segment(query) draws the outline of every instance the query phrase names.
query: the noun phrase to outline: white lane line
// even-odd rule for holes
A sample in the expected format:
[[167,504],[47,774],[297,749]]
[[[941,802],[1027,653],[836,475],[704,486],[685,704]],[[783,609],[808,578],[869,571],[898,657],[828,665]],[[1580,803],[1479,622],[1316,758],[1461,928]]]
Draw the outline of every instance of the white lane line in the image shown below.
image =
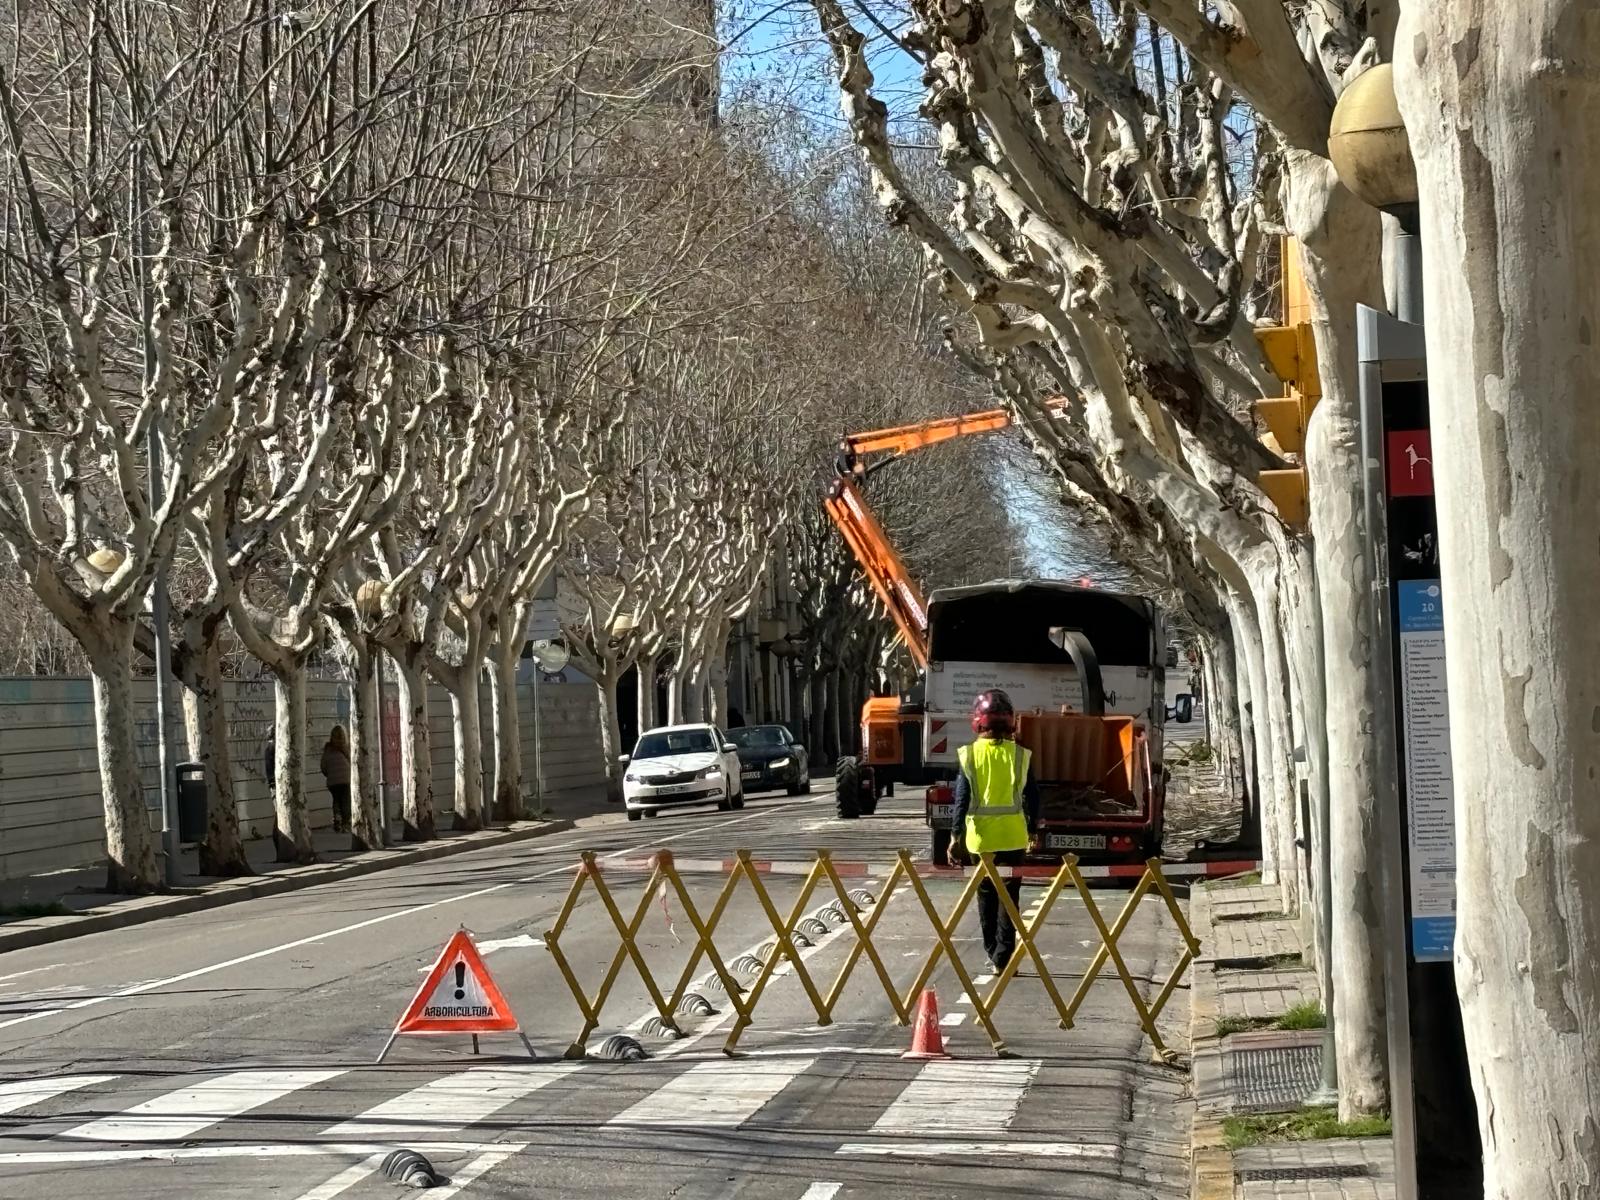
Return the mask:
[[994,973],[985,973],[974,978],[974,983],[979,986],[984,986],[993,982],[995,978]]
[[946,1027],[953,1027],[962,1024],[966,1016],[965,1012],[957,1011],[952,1011],[944,1015],[941,1019],[940,1024]]
[[386,1155],[380,1153],[372,1155],[362,1162],[348,1168],[301,1195],[295,1200],[332,1200],[358,1183],[363,1181],[379,1169]]
[[972,1002],[971,998],[967,993],[963,992],[958,998],[956,1003],[959,1005],[970,1005]]
[[113,1142],[142,1141],[177,1141],[224,1120],[238,1116],[298,1090],[321,1083],[345,1073],[342,1069],[326,1070],[250,1070],[234,1072],[160,1095],[119,1113],[67,1130],[62,1137]]
[[857,1156],[951,1157],[980,1157],[1011,1158],[1017,1156],[1030,1156],[1064,1158],[1115,1159],[1117,1152],[1115,1145],[1063,1142],[1027,1142],[1011,1141],[965,1142],[887,1141],[846,1143],[840,1146],[835,1154]]
[[[522,878],[492,885],[374,917],[161,979],[146,981],[104,994],[94,995],[57,1008],[41,1009],[0,1022],[0,1031],[27,1022],[58,1015],[157,990],[346,934],[355,932],[445,906],[477,898],[511,888],[573,871],[570,863]],[[772,815],[801,802],[778,805],[724,821],[685,830],[681,833],[653,839],[601,855],[601,861],[623,857],[712,830]],[[550,847],[548,853],[553,854],[585,845],[586,838]],[[505,845],[484,850],[506,850]]]
[[606,1123],[613,1126],[654,1125],[734,1128],[742,1125],[815,1062],[811,1057],[797,1059],[737,1060],[700,1062]]
[[[0,1153],[0,1166],[93,1165],[119,1162],[205,1160],[241,1158],[275,1159],[305,1157],[315,1158],[336,1157],[381,1158],[392,1151],[394,1147],[371,1144],[323,1144],[301,1143],[249,1144],[220,1143],[200,1146],[126,1148],[78,1151],[32,1151]],[[422,1143],[409,1147],[425,1155],[462,1155],[482,1152],[482,1142],[446,1142],[442,1143]],[[502,1143],[499,1148],[515,1154],[526,1148],[526,1143]]]
[[842,1188],[842,1183],[834,1182],[820,1182],[813,1182],[801,1196],[799,1200],[832,1200]]
[[81,1075],[31,1079],[0,1084],[0,1115],[19,1110],[45,1101],[66,1092],[115,1080],[116,1075]]
[[505,1149],[497,1149],[482,1154],[450,1178],[448,1185],[434,1193],[434,1200],[449,1200],[481,1176],[513,1155],[516,1151]]
[[914,1079],[876,1121],[870,1131],[876,1134],[920,1134],[933,1127],[963,1134],[1004,1135],[1041,1063],[1038,1059],[1007,1059],[988,1061],[935,1061],[925,1064]]
[[474,1068],[439,1078],[370,1108],[350,1120],[330,1127],[319,1136],[344,1141],[374,1138],[398,1142],[434,1136],[465,1127],[486,1118],[510,1104],[571,1074],[580,1065],[575,1062],[555,1062],[522,1066]]

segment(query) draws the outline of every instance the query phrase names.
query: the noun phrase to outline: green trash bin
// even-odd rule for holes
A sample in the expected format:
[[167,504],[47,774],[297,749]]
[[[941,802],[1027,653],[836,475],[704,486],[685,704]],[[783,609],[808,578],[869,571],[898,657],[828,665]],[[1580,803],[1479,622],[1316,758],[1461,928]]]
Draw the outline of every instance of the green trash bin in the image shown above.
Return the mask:
[[179,840],[184,843],[198,843],[204,839],[207,819],[207,790],[203,765],[196,762],[184,762],[175,767],[176,776]]

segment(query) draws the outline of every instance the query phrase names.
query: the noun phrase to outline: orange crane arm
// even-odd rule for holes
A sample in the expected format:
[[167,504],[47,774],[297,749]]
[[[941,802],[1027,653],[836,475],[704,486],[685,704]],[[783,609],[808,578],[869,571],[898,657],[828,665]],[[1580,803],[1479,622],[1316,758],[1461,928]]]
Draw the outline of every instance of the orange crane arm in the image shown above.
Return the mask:
[[[926,599],[868,505],[862,487],[867,472],[861,456],[892,451],[893,458],[959,437],[1003,429],[1012,423],[1007,410],[995,409],[847,436],[841,440],[836,465],[838,477],[824,502],[825,511],[839,530],[873,588],[886,607],[919,668],[926,668],[929,659]],[[1046,410],[1053,413],[1063,410],[1069,401],[1063,396],[1046,401]]]
[[926,668],[928,660],[926,600],[868,505],[858,485],[847,476],[835,482],[824,502],[825,510],[841,533],[874,590],[886,607],[919,668]]

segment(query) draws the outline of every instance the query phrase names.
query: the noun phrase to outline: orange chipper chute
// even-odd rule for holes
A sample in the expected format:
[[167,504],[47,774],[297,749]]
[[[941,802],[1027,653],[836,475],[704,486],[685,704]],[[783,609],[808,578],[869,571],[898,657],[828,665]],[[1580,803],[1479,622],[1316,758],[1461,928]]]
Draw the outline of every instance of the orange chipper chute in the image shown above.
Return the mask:
[[[919,668],[926,668],[929,660],[926,599],[868,505],[862,486],[869,469],[862,456],[887,452],[891,455],[872,470],[909,453],[959,437],[1003,429],[1011,425],[1011,416],[1005,409],[996,409],[847,436],[841,440],[836,465],[838,477],[824,502],[825,510],[843,536],[877,595],[883,602]],[[1063,396],[1046,401],[1046,410],[1053,413],[1063,410],[1069,401]]]

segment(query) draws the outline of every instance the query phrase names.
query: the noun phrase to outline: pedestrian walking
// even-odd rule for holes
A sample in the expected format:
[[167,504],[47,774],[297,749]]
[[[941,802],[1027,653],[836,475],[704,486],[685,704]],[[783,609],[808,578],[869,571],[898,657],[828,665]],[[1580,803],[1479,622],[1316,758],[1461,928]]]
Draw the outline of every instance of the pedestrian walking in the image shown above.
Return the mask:
[[351,805],[350,785],[351,767],[347,735],[343,725],[334,724],[321,754],[321,769],[333,802],[334,832],[344,832],[350,829]]
[[[950,865],[956,865],[970,855],[992,854],[995,866],[1019,866],[1035,843],[1040,795],[1031,768],[1031,752],[1016,743],[1016,713],[1006,692],[994,688],[978,695],[971,722],[978,740],[957,750],[960,768],[954,787],[953,833],[949,854]],[[1002,971],[1015,951],[1016,930],[991,880],[981,880],[978,891],[979,918],[985,952],[996,972]],[[1011,877],[1005,884],[1014,908],[1020,900],[1021,879]]]

